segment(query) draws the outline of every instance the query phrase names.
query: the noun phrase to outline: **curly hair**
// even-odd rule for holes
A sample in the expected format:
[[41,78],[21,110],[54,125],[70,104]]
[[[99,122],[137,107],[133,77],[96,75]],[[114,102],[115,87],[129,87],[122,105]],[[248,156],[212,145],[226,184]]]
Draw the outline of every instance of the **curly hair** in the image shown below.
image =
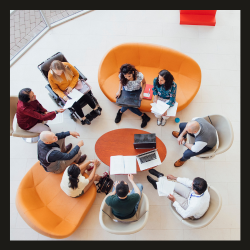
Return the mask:
[[73,189],[76,189],[78,187],[78,183],[79,181],[78,177],[80,173],[80,169],[77,165],[73,164],[69,166],[68,171],[69,180],[70,182],[69,187]]
[[126,85],[128,81],[124,76],[124,74],[133,74],[133,80],[136,80],[136,76],[138,72],[138,70],[136,70],[135,66],[134,66],[130,64],[123,64],[120,68],[120,72],[119,70],[120,76],[120,80],[123,86],[125,86]]
[[172,74],[167,70],[163,69],[165,70],[161,70],[159,73],[158,78],[157,76],[157,81],[156,83],[158,87],[160,87],[159,80],[159,75],[163,77],[165,81],[164,85],[165,89],[165,90],[169,90],[170,89],[172,84],[174,80],[174,78]]

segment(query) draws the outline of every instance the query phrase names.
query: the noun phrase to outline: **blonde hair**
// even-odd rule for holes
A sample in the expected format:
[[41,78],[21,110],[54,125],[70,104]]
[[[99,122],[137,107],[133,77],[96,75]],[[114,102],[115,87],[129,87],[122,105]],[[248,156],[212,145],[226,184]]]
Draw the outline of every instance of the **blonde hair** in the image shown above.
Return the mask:
[[72,80],[72,78],[74,75],[72,71],[71,70],[68,65],[64,65],[61,61],[57,60],[55,60],[51,63],[50,68],[50,69],[54,79],[60,82],[63,80],[62,78],[53,71],[53,69],[56,70],[63,70],[63,72],[65,75],[67,81]]

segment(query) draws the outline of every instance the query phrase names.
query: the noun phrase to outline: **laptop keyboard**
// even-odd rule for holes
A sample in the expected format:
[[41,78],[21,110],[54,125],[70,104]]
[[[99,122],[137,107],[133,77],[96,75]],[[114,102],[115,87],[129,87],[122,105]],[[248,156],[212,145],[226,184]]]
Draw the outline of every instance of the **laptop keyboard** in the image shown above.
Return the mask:
[[152,160],[156,159],[156,152],[155,154],[154,152],[150,154],[139,158],[139,159],[141,163],[141,164],[147,162],[151,161]]

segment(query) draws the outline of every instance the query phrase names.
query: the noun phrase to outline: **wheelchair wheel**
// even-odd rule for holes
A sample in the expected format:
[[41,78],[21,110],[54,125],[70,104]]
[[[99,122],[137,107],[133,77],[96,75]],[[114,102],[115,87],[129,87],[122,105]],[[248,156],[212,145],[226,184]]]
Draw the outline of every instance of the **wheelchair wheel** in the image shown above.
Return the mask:
[[61,107],[56,99],[49,93],[48,94],[53,101],[60,107]]
[[76,122],[77,122],[77,119],[73,113],[71,113],[70,116],[70,118]]

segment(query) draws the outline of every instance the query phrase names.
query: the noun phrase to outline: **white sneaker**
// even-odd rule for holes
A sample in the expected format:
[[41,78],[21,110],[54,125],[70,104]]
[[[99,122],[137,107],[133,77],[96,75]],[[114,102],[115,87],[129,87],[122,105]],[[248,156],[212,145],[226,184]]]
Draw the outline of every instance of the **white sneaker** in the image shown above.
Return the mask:
[[166,123],[167,119],[162,119],[161,125],[164,126]]
[[157,125],[160,126],[162,121],[162,118],[158,118],[157,121]]

